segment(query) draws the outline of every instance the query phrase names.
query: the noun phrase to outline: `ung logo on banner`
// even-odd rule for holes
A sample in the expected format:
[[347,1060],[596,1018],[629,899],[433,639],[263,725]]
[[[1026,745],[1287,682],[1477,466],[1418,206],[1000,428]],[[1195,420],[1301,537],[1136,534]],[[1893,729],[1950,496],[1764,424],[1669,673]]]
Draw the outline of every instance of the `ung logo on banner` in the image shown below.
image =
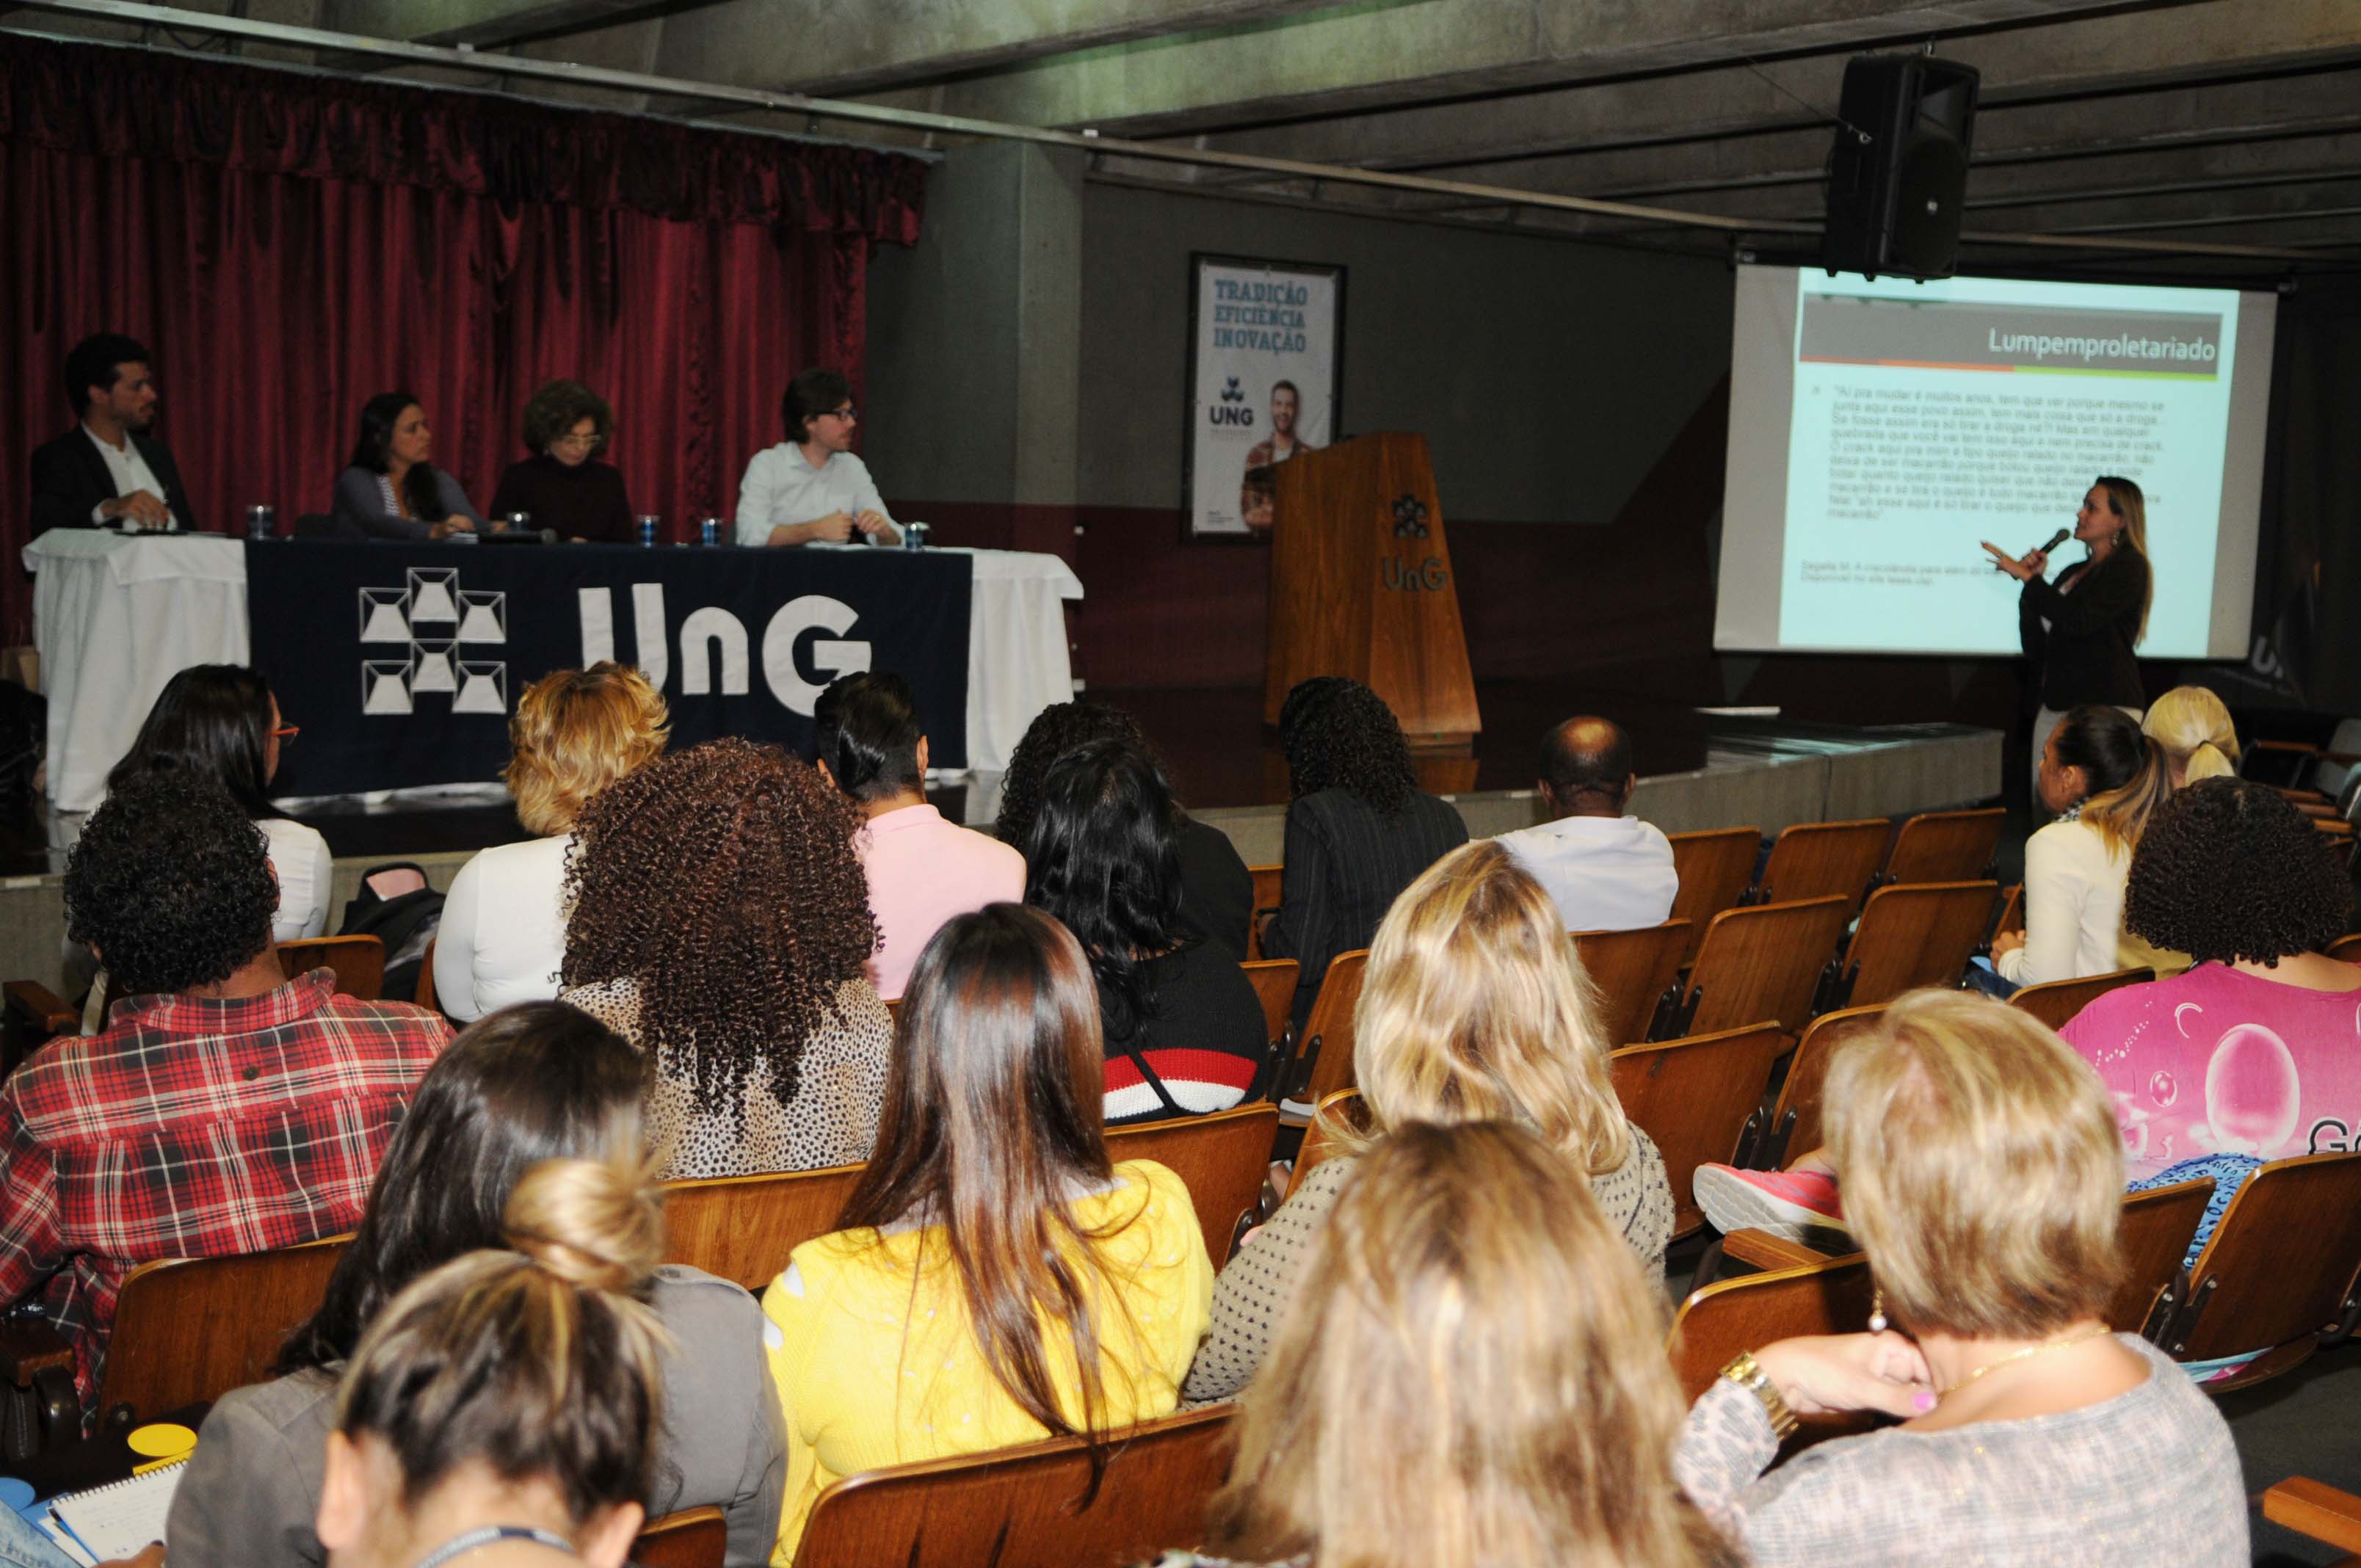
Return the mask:
[[[873,650],[869,641],[843,639],[860,620],[857,611],[840,600],[822,595],[805,595],[785,604],[766,621],[761,645],[761,670],[767,689],[781,705],[808,719],[827,685],[840,676],[870,670]],[[750,690],[749,630],[743,622],[726,609],[708,606],[687,615],[680,626],[680,690],[684,696],[746,696]],[[641,670],[661,690],[672,674],[664,584],[638,583],[630,587]],[[587,587],[577,591],[583,665],[615,658],[612,589]],[[807,678],[798,655],[798,642],[816,630],[836,635],[812,639],[805,654],[813,674]]]
[[402,587],[359,587],[359,640],[366,652],[387,644],[402,647],[401,656],[365,656],[361,662],[361,711],[365,716],[392,717],[412,715],[421,696],[447,697],[452,713],[505,717],[510,708],[506,660],[469,657],[507,643],[507,595],[498,590],[471,592],[461,586],[458,567],[412,567]]

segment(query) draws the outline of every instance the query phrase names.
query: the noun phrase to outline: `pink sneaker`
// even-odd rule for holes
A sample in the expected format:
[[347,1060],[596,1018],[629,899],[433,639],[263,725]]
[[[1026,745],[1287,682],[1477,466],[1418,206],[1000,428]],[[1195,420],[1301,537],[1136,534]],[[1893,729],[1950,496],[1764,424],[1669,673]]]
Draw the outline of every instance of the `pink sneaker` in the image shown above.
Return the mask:
[[1810,1242],[1813,1233],[1848,1234],[1836,1179],[1824,1172],[1806,1170],[1779,1171],[1744,1170],[1724,1164],[1705,1164],[1697,1168],[1692,1184],[1697,1202],[1710,1223],[1724,1234],[1749,1227],[1795,1240]]

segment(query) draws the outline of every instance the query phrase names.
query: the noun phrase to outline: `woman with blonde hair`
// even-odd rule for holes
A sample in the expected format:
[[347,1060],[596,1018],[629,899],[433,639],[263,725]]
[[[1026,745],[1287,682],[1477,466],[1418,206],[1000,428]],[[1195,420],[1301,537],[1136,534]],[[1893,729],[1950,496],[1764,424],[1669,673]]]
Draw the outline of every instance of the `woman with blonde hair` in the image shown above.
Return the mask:
[[902,1003],[886,1099],[873,1153],[833,1233],[797,1247],[763,1298],[771,1366],[787,1424],[788,1473],[776,1562],[791,1563],[818,1495],[840,1476],[892,1464],[1063,1436],[1086,1440],[1097,1472],[1107,1434],[1175,1409],[1180,1382],[1203,1328],[1213,1271],[1188,1190],[1171,1170],[1148,1160],[1112,1165],[1104,1135],[1101,1024],[1090,962],[1073,935],[1040,911],[1005,902],[948,920],[923,950]]
[[466,1023],[512,1003],[554,999],[558,993],[565,927],[561,893],[576,819],[588,801],[603,788],[664,752],[669,717],[661,693],[633,666],[601,661],[587,670],[553,671],[524,690],[510,724],[512,757],[502,776],[516,802],[518,819],[536,839],[484,850],[463,866],[450,885],[435,942],[435,1002],[448,1016]]
[[661,1257],[664,1234],[658,1193],[632,1167],[557,1159],[533,1168],[511,1193],[506,1213],[509,1249],[470,1251],[416,1280],[388,1303],[357,1347],[338,1388],[315,1527],[332,1568],[437,1568],[444,1563],[536,1563],[573,1557],[594,1568],[616,1568],[627,1559],[654,1479],[665,1334],[652,1310],[630,1293]]
[[1513,1123],[1405,1125],[1367,1153],[1317,1240],[1301,1292],[1285,1307],[1268,1365],[1244,1396],[1231,1478],[1208,1509],[1207,1548],[1224,1558],[1170,1556],[1166,1568],[1234,1562],[1351,1564],[1355,1568],[1673,1568],[1738,1560],[1677,1485],[1669,1461],[1681,1421],[1679,1395],[1664,1352],[1662,1300],[1565,1154]]
[[[1971,994],[1928,989],[1905,994],[1836,1055],[1825,1089],[1830,1157],[1843,1182],[1844,1212],[1879,1289],[1872,1332],[1783,1341],[1735,1358],[1692,1409],[1676,1456],[1682,1485],[1760,1565],[2106,1562],[2246,1563],[2246,1506],[2238,1457],[2221,1415],[2178,1366],[2134,1333],[2111,1333],[2103,1315],[2125,1266],[2118,1236],[2124,1150],[2111,1098],[2086,1063],[2029,1014]],[[1798,1414],[1854,1409],[1906,1418],[1901,1426],[1816,1445],[1765,1475]]]
[[2167,692],[2147,708],[2141,724],[2142,731],[2160,745],[2169,766],[2170,785],[2174,789],[2208,778],[2235,776],[2241,759],[2241,750],[2230,713],[2218,696],[2202,686],[2182,685]]
[[1517,1121],[1565,1153],[1581,1171],[1608,1223],[1626,1242],[1644,1270],[1660,1276],[1674,1219],[1668,1176],[1656,1146],[1625,1118],[1614,1092],[1591,990],[1550,896],[1497,840],[1478,840],[1445,855],[1409,885],[1378,928],[1355,1021],[1355,1072],[1373,1133],[1367,1137],[1333,1128],[1350,1151],[1322,1162],[1267,1224],[1247,1238],[1223,1269],[1215,1290],[1212,1331],[1184,1388],[1192,1402],[1230,1398],[1247,1384],[1268,1352],[1272,1325],[1302,1284],[1313,1245],[1364,1152],[1388,1131],[1415,1122]]

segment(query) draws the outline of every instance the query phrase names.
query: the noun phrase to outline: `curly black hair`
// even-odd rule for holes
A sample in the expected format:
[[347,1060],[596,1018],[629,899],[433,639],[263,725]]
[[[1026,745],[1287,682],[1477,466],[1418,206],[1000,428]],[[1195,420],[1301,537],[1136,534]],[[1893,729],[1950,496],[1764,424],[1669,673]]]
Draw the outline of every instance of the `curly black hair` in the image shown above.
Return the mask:
[[1300,683],[1288,692],[1279,720],[1280,744],[1290,769],[1290,799],[1334,788],[1347,789],[1385,817],[1398,816],[1418,792],[1417,778],[1399,721],[1381,698],[1364,684],[1341,676],[1316,676]]
[[2327,844],[2305,817],[2274,790],[2243,779],[2215,778],[2184,787],[2152,812],[2134,855],[2127,883],[2125,925],[2158,948],[2187,953],[2199,962],[2246,960],[2274,967],[2281,957],[2323,950],[2345,931],[2354,906],[2354,887]]
[[1162,760],[1136,718],[1126,711],[1082,701],[1053,704],[1037,715],[1011,754],[1004,777],[1000,808],[994,823],[994,835],[1002,842],[1023,850],[1038,809],[1042,784],[1051,767],[1060,757],[1089,743],[1104,740],[1119,741],[1137,750],[1162,770]]
[[806,1041],[840,1018],[838,988],[859,976],[880,939],[852,841],[863,820],[859,808],[810,765],[775,747],[724,738],[652,762],[604,788],[584,806],[567,858],[565,899],[570,907],[561,979],[569,988],[628,979],[636,987],[640,1036],[666,1077],[690,1084],[698,1105],[743,1112],[741,1087],[751,1074],[782,1102],[796,1094]]
[[280,895],[262,831],[221,785],[189,772],[139,773],[126,779],[88,818],[68,859],[63,888],[69,939],[96,948],[117,996],[183,992],[225,981],[268,948]]

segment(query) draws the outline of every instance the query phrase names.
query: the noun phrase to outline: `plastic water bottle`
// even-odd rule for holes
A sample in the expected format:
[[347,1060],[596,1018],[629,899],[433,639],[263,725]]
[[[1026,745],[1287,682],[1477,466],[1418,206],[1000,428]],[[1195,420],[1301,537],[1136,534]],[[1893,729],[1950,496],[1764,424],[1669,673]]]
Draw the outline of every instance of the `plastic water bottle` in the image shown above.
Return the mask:
[[255,541],[266,541],[275,537],[275,507],[268,504],[255,504],[247,509],[248,538]]
[[901,530],[903,548],[906,551],[916,552],[924,550],[927,546],[926,542],[930,526],[925,522],[906,521],[899,525]]
[[642,514],[636,519],[640,546],[652,548],[655,545],[662,520],[659,514]]
[[708,515],[700,519],[699,525],[700,544],[707,547],[717,546],[720,542],[720,520],[715,516]]

